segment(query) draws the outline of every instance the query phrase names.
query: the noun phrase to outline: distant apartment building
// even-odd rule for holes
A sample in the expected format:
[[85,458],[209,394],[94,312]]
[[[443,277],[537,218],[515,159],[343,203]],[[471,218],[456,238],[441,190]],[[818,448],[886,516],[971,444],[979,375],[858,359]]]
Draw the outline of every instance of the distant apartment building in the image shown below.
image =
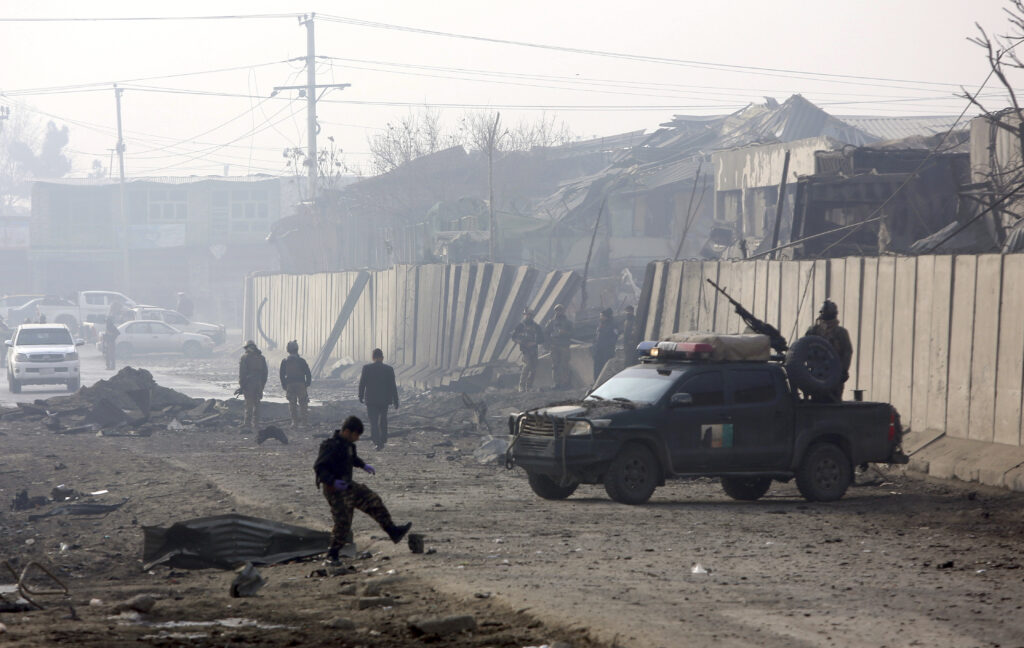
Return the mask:
[[243,278],[251,272],[277,269],[276,255],[266,241],[271,225],[282,216],[281,180],[271,176],[193,177],[138,178],[125,181],[123,196],[119,182],[108,179],[67,179],[35,182],[32,191],[31,246],[28,251],[35,291],[61,295],[87,289],[119,289],[141,303],[173,306],[177,291],[189,293],[204,316],[217,317],[229,325],[240,318]]

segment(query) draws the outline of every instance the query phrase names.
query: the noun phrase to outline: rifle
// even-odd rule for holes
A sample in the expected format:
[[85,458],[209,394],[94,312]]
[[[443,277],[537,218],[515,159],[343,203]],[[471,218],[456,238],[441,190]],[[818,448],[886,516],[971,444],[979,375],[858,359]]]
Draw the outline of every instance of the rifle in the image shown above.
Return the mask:
[[775,327],[757,318],[734,299],[720,286],[714,281],[707,277],[706,281],[710,284],[727,299],[734,306],[735,312],[748,326],[752,330],[756,333],[762,334],[769,337],[771,346],[778,354],[784,354],[788,349],[788,344],[786,340]]

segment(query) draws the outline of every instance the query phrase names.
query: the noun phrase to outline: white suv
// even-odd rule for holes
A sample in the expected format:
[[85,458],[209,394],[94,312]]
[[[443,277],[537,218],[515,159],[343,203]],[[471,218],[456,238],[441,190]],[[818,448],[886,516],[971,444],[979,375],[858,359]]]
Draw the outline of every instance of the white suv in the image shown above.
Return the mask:
[[80,362],[77,347],[84,344],[84,340],[74,340],[68,328],[62,324],[24,324],[17,327],[11,339],[4,341],[7,347],[7,378],[9,390],[13,393],[20,393],[22,385],[41,384],[65,384],[70,392],[77,391],[80,386]]

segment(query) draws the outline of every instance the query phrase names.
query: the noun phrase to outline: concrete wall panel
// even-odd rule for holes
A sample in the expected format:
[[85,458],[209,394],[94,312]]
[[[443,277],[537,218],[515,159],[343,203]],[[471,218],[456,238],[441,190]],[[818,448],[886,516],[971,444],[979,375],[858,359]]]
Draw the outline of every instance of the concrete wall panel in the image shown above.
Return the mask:
[[698,261],[686,261],[683,265],[681,280],[681,292],[683,296],[678,302],[677,331],[697,331],[699,324],[699,312],[698,303],[702,289],[701,285],[702,279],[702,264]]
[[996,386],[996,402],[994,424],[994,442],[1013,445],[1024,445],[1021,435],[1022,384],[1024,377],[1024,291],[1020,284],[1024,277],[1024,255],[1014,254],[1003,257],[1002,299],[1000,317]]
[[1003,256],[995,254],[977,256],[977,274],[974,304],[974,337],[971,357],[970,410],[968,434],[970,439],[991,442],[994,438],[996,380],[997,369]]
[[[711,286],[706,284],[708,293],[714,304],[714,326],[712,330],[722,333],[726,333],[730,331],[729,327],[730,317],[733,313],[733,309],[729,301]],[[736,265],[729,261],[721,261],[719,265],[717,283],[728,292],[734,289],[735,285],[733,270]]]
[[895,257],[879,257],[875,293],[875,317],[872,368],[872,383],[871,400],[887,402],[891,400],[890,388],[891,384],[892,362],[893,317],[895,282]]
[[777,327],[783,336],[790,340],[795,340],[797,336],[797,324],[801,293],[801,270],[799,262],[781,262],[780,267],[780,275],[779,314],[777,318],[768,322]]
[[912,414],[912,393],[915,373],[914,364],[914,348],[916,337],[916,305],[917,259],[910,257],[896,258],[896,270],[894,291],[892,337],[892,371],[890,385],[890,402],[895,405],[909,425]]
[[876,293],[878,268],[878,258],[865,258],[862,262],[859,348],[854,350],[858,357],[858,367],[856,388],[864,390],[866,400],[877,400],[876,396],[872,389],[875,330]]
[[951,306],[954,269],[954,258],[950,256],[935,256],[933,265],[931,282],[932,298],[932,307],[928,340],[929,350],[928,397],[929,408],[925,415],[926,429],[946,431],[946,410],[949,382]]
[[718,292],[705,280],[709,279],[718,283],[719,275],[719,261],[708,261],[701,264],[701,273],[699,297],[698,302],[699,306],[698,313],[698,330],[707,331],[715,331],[715,312]]
[[950,335],[948,392],[946,414],[946,434],[958,438],[968,438],[971,384],[971,359],[974,337],[974,309],[977,263],[977,257],[969,255],[955,257],[951,326]]
[[930,344],[932,308],[934,289],[935,256],[926,255],[916,258],[916,283],[913,348],[913,374],[911,396],[911,412],[901,411],[904,424],[915,430],[923,433],[926,428],[926,420],[929,403],[929,385],[931,355]]
[[665,275],[665,286],[664,299],[661,314],[661,321],[658,328],[659,338],[677,330],[677,326],[680,296],[682,289],[682,274],[684,265],[682,261],[667,263]]

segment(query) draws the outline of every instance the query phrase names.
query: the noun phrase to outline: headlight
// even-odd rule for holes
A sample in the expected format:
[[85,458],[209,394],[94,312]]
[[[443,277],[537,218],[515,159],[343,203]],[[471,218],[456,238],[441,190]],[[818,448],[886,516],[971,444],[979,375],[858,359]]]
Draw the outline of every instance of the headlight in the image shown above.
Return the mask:
[[79,359],[79,355],[77,351],[76,351],[65,354],[65,360],[77,360]]
[[26,362],[28,361],[28,355],[23,353],[18,353],[16,354],[15,355],[15,361]]
[[592,434],[592,428],[590,423],[586,421],[575,421],[570,427],[568,431],[568,436],[580,436]]

